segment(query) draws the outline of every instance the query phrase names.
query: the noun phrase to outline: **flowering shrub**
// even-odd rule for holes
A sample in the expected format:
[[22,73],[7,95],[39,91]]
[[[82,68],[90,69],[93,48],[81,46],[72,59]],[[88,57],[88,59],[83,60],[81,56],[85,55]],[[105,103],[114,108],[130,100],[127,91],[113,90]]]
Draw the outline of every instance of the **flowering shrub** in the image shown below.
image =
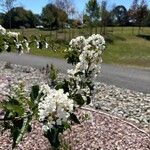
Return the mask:
[[8,37],[12,37],[18,40],[18,36],[21,34],[18,32],[14,32],[8,31],[10,32],[7,32]]
[[[69,122],[68,121],[71,113],[72,114],[73,112],[74,104],[73,100],[68,97],[69,95],[68,93],[64,93],[63,89],[58,89],[60,90],[51,89],[48,85],[44,85],[41,87],[41,91],[43,94],[38,105],[38,109],[39,121],[43,123],[43,130],[45,135],[49,140],[52,146],[58,147],[60,144],[58,137],[60,132],[64,132],[63,131],[67,126],[69,126]],[[55,132],[55,137],[53,140],[54,134]]]
[[13,32],[9,31],[7,32],[5,28],[3,28],[0,24],[0,51],[4,50],[5,51],[10,52],[13,46],[14,49],[14,46],[19,53],[24,53],[24,51],[27,53],[31,52],[30,51],[30,47],[31,43],[34,43],[37,49],[41,49],[44,48],[48,49],[49,48],[49,44],[47,43],[45,38],[39,39],[35,38],[37,37],[35,35],[33,40],[32,38],[32,41],[30,41],[25,37],[24,37],[18,32]]
[[[5,118],[6,119],[10,119],[12,122],[12,126],[10,128],[9,124],[5,127],[10,129],[13,137],[14,145],[18,144],[24,134],[30,126],[32,119],[37,116],[39,121],[41,122],[44,136],[47,138],[53,147],[58,148],[60,145],[59,134],[68,128],[70,128],[73,122],[76,123],[80,123],[79,119],[80,118],[83,120],[90,117],[85,114],[81,117],[78,118],[75,114],[75,110],[83,106],[88,105],[92,103],[91,101],[93,96],[94,90],[94,82],[96,77],[100,71],[102,59],[101,58],[102,51],[105,49],[105,40],[101,35],[97,34],[98,35],[93,35],[86,39],[85,37],[81,36],[71,40],[68,51],[66,56],[68,62],[74,64],[74,68],[68,71],[67,78],[61,81],[56,79],[57,77],[56,72],[53,66],[51,66],[51,71],[50,76],[54,84],[48,85],[45,84],[40,87],[36,86],[32,87],[32,91],[31,92],[30,97],[25,96],[22,87],[20,92],[15,96],[15,105],[10,109],[9,105],[2,104],[3,108],[6,112],[4,122],[6,122]],[[9,96],[11,99],[5,103],[12,104],[14,95],[13,97]],[[17,120],[21,121],[21,124],[17,127],[16,123]],[[14,115],[10,118],[10,114]]]
[[[70,45],[69,51],[67,55],[68,59],[67,59],[69,63],[75,64],[75,65],[74,69],[68,70],[69,82],[70,83],[71,83],[75,86],[71,86],[71,88],[70,90],[72,95],[78,95],[77,104],[82,106],[84,104],[91,104],[92,92],[94,89],[94,80],[98,74],[99,73],[100,73],[102,59],[101,58],[101,54],[105,47],[105,42],[104,38],[100,35],[99,34],[95,35],[95,34],[86,39],[82,36],[72,40],[71,41],[69,45]],[[76,54],[77,55],[72,55],[72,53]],[[79,97],[80,97],[80,101],[78,102]],[[81,102],[82,100],[82,104]]]
[[13,143],[12,148],[16,148],[15,147],[21,140],[24,134],[31,131],[31,122],[34,117],[37,116],[37,103],[40,98],[39,89],[39,87],[37,86],[33,86],[30,94],[30,98],[26,95],[23,82],[22,84],[21,82],[20,84],[12,89],[10,95],[8,95],[8,99],[4,101],[1,103],[0,104],[1,107],[5,112],[3,123],[4,130],[10,129],[12,138],[13,138]]

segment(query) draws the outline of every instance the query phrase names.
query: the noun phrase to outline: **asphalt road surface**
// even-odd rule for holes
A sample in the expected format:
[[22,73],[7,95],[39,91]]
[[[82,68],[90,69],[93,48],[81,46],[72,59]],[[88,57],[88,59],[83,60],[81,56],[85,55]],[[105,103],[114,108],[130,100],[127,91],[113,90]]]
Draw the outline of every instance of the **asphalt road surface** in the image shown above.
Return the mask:
[[[103,82],[109,85],[115,85],[122,88],[126,88],[137,91],[145,93],[150,93],[150,69],[140,69],[121,66],[110,65],[102,64],[102,68],[101,73],[97,78],[98,81]],[[24,54],[21,55],[13,53],[1,53],[0,56],[0,61],[4,61],[9,62],[13,64],[16,64],[28,66],[37,67],[37,68],[46,66],[46,64],[53,64],[60,72],[65,73],[66,73],[67,69],[69,69],[73,67],[69,64],[67,64],[65,60],[58,59],[54,58],[50,58],[46,57],[36,56]]]

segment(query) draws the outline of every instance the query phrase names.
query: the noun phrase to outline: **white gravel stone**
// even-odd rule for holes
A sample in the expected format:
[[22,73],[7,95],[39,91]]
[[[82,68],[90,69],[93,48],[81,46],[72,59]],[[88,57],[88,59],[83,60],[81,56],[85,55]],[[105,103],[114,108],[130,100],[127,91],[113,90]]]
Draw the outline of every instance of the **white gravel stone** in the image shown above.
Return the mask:
[[146,129],[149,133],[150,131],[150,94],[144,94],[139,92],[133,91],[126,89],[119,88],[115,86],[109,85],[107,85],[103,83],[96,83],[96,94],[94,100],[94,105],[96,109],[99,109],[106,112],[116,116],[124,118],[139,125],[139,127],[143,127],[148,129]]

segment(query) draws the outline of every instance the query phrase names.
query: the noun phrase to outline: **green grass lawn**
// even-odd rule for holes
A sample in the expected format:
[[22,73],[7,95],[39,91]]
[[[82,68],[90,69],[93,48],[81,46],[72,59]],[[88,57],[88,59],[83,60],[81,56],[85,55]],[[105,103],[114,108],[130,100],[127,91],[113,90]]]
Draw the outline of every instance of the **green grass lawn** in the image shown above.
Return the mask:
[[150,41],[144,39],[131,35],[132,36],[124,35],[120,35],[120,37],[126,38],[123,40],[116,40],[112,43],[107,45],[107,48],[103,55],[103,61],[106,63],[121,64],[126,65],[137,66],[146,67],[150,67]]
[[56,58],[64,59],[65,55],[64,49],[66,48],[63,49],[59,49],[55,51],[56,50],[45,49],[39,50],[41,49],[32,48],[30,51],[31,54],[39,56],[53,57]]
[[[107,27],[106,30],[109,33],[106,35],[107,43],[106,42],[107,46],[106,50],[102,55],[104,63],[135,66],[146,67],[150,67],[150,40],[145,39],[141,37],[137,37],[138,32],[138,28],[126,27]],[[104,30],[102,29],[104,28],[97,28],[91,29],[72,29],[70,30],[68,29],[56,31],[45,31],[36,29],[32,29],[14,30],[20,32],[25,35],[25,36],[30,37],[30,35],[39,35],[43,34],[47,36],[50,39],[55,41],[55,46],[54,50],[48,49],[38,50],[35,48],[31,48],[31,54],[44,56],[60,58],[64,58],[65,52],[64,54],[64,49],[66,49],[66,43],[70,43],[69,42],[72,38],[77,36],[80,35],[84,35],[87,37],[93,33],[99,33]],[[150,28],[143,28],[141,32],[141,34],[143,34],[150,35]]]

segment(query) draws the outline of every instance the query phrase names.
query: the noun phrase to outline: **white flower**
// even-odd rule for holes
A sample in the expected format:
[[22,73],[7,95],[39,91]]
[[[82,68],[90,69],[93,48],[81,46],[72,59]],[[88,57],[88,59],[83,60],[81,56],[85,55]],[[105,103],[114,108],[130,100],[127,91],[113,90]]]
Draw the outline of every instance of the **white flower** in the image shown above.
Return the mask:
[[21,42],[16,42],[15,45],[16,45],[16,49],[19,50],[21,51],[19,52],[23,51],[23,46]]
[[24,46],[27,53],[31,52],[30,51],[29,43],[25,38],[22,42],[24,43]]
[[99,50],[104,50],[105,46],[104,48],[105,42],[105,41],[103,37],[99,34],[94,35],[96,34],[94,34],[87,39],[87,44],[88,44],[94,47]]
[[13,37],[17,39],[18,41],[18,36],[21,34],[18,32],[14,32],[8,31],[10,32],[7,32],[8,37]]
[[39,49],[40,45],[38,41],[36,39],[35,41],[37,49]]
[[46,41],[45,44],[45,48],[48,49],[49,45]]
[[60,118],[56,120],[56,124],[58,125],[62,125],[62,120]]
[[86,44],[86,40],[84,36],[79,36],[76,38],[71,40],[69,44],[70,45],[70,49],[69,50],[71,51],[73,49],[77,50],[82,51],[82,50]]
[[0,25],[0,34],[5,35],[6,33],[6,29],[4,28]]
[[42,94],[46,94],[45,95],[51,92],[51,91],[50,87],[46,84],[45,84],[41,86],[41,91],[39,91],[44,93]]
[[82,111],[82,116],[81,117],[83,121],[87,120],[85,121],[88,122],[92,124],[93,125],[95,125],[94,118],[93,119],[93,114],[89,111]]
[[6,51],[9,47],[8,43],[6,42],[4,42],[4,50]]
[[47,132],[48,131],[50,127],[46,125],[43,125],[42,128],[43,131]]
[[68,98],[68,93],[64,93],[63,89],[58,89],[60,90],[51,89],[48,85],[45,85],[41,86],[41,93],[42,91],[44,95],[40,100],[38,107],[38,111],[39,119],[40,121],[44,121],[48,117],[47,124],[49,128],[50,129],[54,124],[57,125],[62,125],[62,123],[67,121],[70,114],[73,110],[74,104],[73,100]]

